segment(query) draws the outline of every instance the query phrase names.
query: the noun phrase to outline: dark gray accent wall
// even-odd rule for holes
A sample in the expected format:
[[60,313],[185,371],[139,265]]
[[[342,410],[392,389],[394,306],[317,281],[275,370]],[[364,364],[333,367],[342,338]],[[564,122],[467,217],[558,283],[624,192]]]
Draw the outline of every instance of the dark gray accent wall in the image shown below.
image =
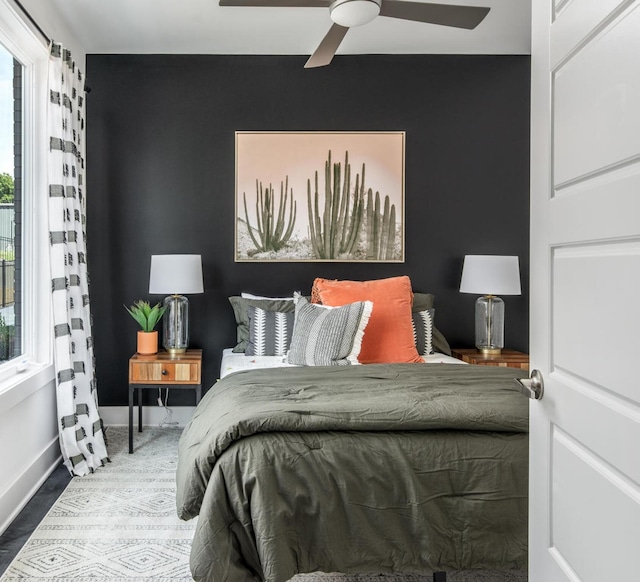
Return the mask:
[[[99,396],[101,405],[124,405],[127,401],[127,360],[135,350],[135,325],[122,306],[147,297],[150,254],[202,253],[206,293],[191,297],[191,346],[204,348],[204,384],[209,387],[218,376],[221,349],[235,344],[235,323],[227,296],[246,291],[274,296],[298,290],[308,293],[315,276],[361,280],[408,274],[415,290],[436,294],[436,324],[454,347],[473,346],[475,296],[459,294],[458,288],[464,254],[507,254],[521,257],[523,296],[506,298],[506,347],[528,350],[529,180],[529,92],[530,60],[528,56],[338,56],[328,68],[304,70],[305,56],[87,55],[87,75],[92,89],[87,101],[88,247]],[[247,264],[234,262],[235,130],[278,131],[406,131],[406,260],[404,264],[314,263]],[[190,404],[190,393],[171,396],[173,404]]]

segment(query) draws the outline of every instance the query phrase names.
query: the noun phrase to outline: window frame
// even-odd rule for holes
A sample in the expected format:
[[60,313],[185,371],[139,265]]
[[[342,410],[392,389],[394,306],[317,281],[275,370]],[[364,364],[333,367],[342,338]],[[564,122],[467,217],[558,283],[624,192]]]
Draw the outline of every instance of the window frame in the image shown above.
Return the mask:
[[[46,182],[47,146],[46,108],[48,49],[43,40],[31,29],[6,0],[0,0],[0,42],[23,66],[22,208],[23,224],[21,245],[22,249],[22,354],[0,365],[0,412],[4,409],[8,393],[18,387],[23,398],[54,378],[52,350],[51,310],[48,229],[48,202]],[[10,402],[15,402],[16,396],[9,395]]]

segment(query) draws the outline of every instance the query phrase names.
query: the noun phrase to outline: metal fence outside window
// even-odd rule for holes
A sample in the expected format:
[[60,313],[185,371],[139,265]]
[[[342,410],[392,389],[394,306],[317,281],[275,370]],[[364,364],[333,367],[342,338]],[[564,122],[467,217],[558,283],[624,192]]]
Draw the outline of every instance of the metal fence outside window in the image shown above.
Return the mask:
[[1,203],[0,208],[0,307],[5,307],[13,304],[15,299],[15,212],[13,203]]
[[14,246],[14,239],[4,236],[0,236],[0,306],[5,307],[14,303],[15,295],[15,271]]
[[15,278],[15,260],[10,261],[2,259],[0,262],[0,281],[1,287],[0,306],[5,307],[13,304],[15,300],[15,288],[14,284]]
[[14,204],[0,204],[0,362],[9,360],[14,357],[15,345],[15,238]]

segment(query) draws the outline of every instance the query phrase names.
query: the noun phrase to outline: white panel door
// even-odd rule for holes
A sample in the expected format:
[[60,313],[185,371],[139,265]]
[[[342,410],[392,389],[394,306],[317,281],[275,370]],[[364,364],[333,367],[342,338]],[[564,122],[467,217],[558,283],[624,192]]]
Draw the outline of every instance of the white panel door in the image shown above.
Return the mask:
[[591,582],[640,580],[640,368],[636,365],[640,358],[640,0],[533,0],[532,5],[532,100],[531,233],[531,365],[543,373],[544,398],[531,401],[529,582]]

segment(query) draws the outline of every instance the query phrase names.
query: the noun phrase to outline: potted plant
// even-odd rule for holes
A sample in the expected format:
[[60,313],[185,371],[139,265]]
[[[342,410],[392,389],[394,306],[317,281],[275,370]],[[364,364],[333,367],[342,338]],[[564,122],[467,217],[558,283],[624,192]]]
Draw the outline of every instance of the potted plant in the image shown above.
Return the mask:
[[153,331],[165,312],[166,308],[161,306],[159,303],[152,307],[149,302],[141,300],[137,300],[131,308],[124,307],[142,329],[137,334],[137,353],[147,355],[158,353],[158,331]]

